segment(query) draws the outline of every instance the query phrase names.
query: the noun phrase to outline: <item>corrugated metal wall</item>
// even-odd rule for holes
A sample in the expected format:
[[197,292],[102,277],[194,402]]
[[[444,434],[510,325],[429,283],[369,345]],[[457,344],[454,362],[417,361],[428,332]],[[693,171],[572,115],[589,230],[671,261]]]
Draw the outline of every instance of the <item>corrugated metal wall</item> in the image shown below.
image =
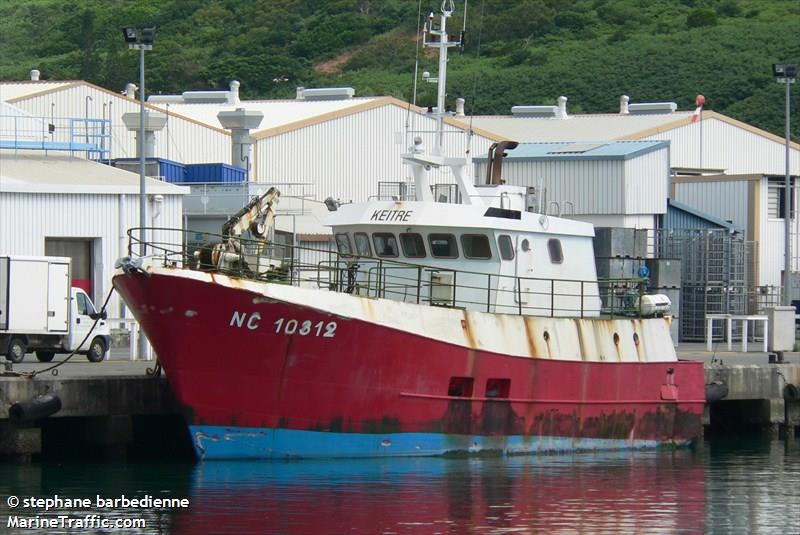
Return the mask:
[[[676,167],[689,167],[715,169],[724,169],[727,174],[761,173],[768,174],[785,174],[785,145],[751,132],[716,119],[707,119],[644,138],[656,140],[671,140],[671,166]],[[800,173],[800,151],[790,148],[790,166],[792,175]]]
[[668,148],[662,148],[624,161],[624,214],[664,214],[667,209],[667,198],[669,194],[669,152]]
[[[555,160],[505,160],[502,175],[507,184],[526,186],[545,187],[548,204],[557,202],[562,212],[566,213],[568,201],[574,204],[574,214],[659,214],[665,212],[669,178],[668,153],[666,149],[651,152],[629,160],[579,160],[575,159]],[[476,166],[477,177],[484,177],[487,163],[483,161]]]
[[681,182],[674,183],[675,200],[690,206],[695,209],[722,219],[732,221],[735,226],[745,230],[745,240],[757,240],[758,237],[748,235],[748,217],[751,201],[748,194],[749,181],[737,180],[735,181],[693,182],[689,183]]
[[[565,160],[561,161],[541,161],[531,160],[518,162],[512,161],[504,162],[502,175],[507,184],[545,188],[548,204],[558,203],[563,212],[566,202],[573,202],[575,214],[624,213],[624,165],[622,160],[596,161]],[[485,174],[485,162],[480,171]]]
[[[753,236],[753,229],[748,228],[748,216],[753,200],[749,195],[747,180],[686,183],[675,183],[675,199],[702,211],[726,220],[730,220],[738,227],[745,229],[745,240],[758,241],[759,272],[756,284],[760,286],[780,286],[784,262],[784,220],[768,217],[769,198],[767,178],[761,178],[757,184],[760,191],[760,205],[758,209],[760,216],[758,234]],[[800,255],[800,219],[795,218],[793,223],[792,240],[792,260],[793,270],[800,270],[800,263],[798,259]]]
[[[111,158],[135,157],[137,153],[134,133],[127,130],[122,120],[122,114],[132,112],[139,113],[140,107],[139,102],[89,86],[81,85],[21,100],[14,105],[35,116],[49,117],[96,118],[100,119],[104,117],[111,120],[112,135]],[[156,133],[156,156],[186,163],[230,163],[231,142],[228,133],[209,128],[198,123],[169,114],[166,128]]]
[[[378,194],[378,182],[395,182],[411,180],[410,168],[402,163],[400,155],[408,151],[411,142],[405,134],[407,111],[395,105],[387,105],[258,140],[255,147],[255,181],[277,185],[289,182],[314,184],[312,196],[320,201],[330,196],[347,201],[361,201]],[[444,153],[453,157],[464,156],[467,142],[463,131],[445,127],[450,133],[444,135]],[[486,154],[491,141],[475,135],[471,142],[472,154]],[[430,171],[431,184],[455,182],[449,170]],[[434,122],[429,118],[415,114],[416,130],[433,130]],[[426,147],[432,147],[432,134],[420,133]],[[472,177],[473,170],[470,166],[465,171]]]
[[[115,261],[128,253],[120,241],[120,195],[12,193],[0,193],[0,253],[23,255],[45,255],[45,237],[78,238],[101,240],[100,265],[95,266],[99,284],[98,289],[103,297],[110,290]],[[182,195],[164,195],[164,201],[160,205],[160,215],[153,220],[156,226],[182,228]],[[138,226],[139,216],[138,195],[125,195],[124,224],[126,228]],[[109,305],[109,316],[116,317],[119,313],[119,298],[115,293]],[[151,203],[147,211],[151,218],[158,212]],[[174,239],[156,235],[155,240]]]

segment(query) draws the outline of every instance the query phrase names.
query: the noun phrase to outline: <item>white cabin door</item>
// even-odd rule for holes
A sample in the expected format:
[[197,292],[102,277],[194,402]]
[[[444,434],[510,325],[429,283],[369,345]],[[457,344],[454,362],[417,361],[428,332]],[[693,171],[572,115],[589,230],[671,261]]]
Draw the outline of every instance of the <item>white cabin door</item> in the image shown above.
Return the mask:
[[[72,327],[70,335],[70,350],[83,351],[88,350],[91,339],[84,340],[94,324],[94,320],[90,316],[95,310],[90,300],[84,292],[77,288],[73,288],[72,293],[74,301]],[[84,341],[79,347],[77,345]]]
[[515,302],[523,304],[527,304],[530,300],[533,283],[530,278],[534,276],[534,256],[532,241],[529,237],[522,235],[517,237],[516,256],[515,275],[517,278],[515,296]]

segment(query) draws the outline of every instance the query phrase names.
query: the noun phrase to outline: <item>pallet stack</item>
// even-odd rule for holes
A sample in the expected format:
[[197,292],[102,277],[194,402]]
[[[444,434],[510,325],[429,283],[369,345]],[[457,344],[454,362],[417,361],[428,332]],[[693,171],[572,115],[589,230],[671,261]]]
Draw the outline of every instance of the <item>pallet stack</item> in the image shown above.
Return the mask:
[[[648,230],[616,227],[596,227],[595,232],[594,245],[597,276],[601,279],[636,279],[640,277],[641,268],[646,266],[649,272],[647,292],[667,295],[671,302],[671,313],[673,317],[671,332],[674,343],[677,344],[680,327],[679,322],[680,306],[681,266],[680,260],[647,258],[647,244]],[[624,304],[620,295],[627,291],[636,292],[635,284],[626,284],[622,282],[613,282],[611,291],[601,288],[601,298],[604,309],[617,309]]]

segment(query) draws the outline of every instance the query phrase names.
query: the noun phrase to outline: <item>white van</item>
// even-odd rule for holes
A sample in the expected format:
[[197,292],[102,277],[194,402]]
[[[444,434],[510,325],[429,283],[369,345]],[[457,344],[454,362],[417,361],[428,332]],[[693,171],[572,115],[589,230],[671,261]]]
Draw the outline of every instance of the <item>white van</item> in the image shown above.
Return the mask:
[[22,362],[26,353],[35,351],[37,359],[42,362],[50,362],[56,353],[68,353],[74,350],[87,356],[88,360],[95,362],[103,360],[110,343],[110,329],[106,321],[105,313],[98,313],[90,298],[82,289],[71,287],[70,277],[71,259],[66,257],[0,256],[0,353],[8,360],[15,363]]

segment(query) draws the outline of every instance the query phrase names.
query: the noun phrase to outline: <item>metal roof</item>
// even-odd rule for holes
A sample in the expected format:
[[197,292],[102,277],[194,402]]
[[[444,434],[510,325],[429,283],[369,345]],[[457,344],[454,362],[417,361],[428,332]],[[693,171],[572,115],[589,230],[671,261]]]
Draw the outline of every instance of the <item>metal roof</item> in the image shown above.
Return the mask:
[[734,224],[712,215],[701,211],[683,203],[668,198],[668,211],[666,215],[665,228],[706,228],[714,226],[726,229],[731,232],[742,231]]
[[504,116],[477,116],[462,118],[463,123],[499,134],[505,138],[520,142],[565,141],[575,141],[605,139],[620,139],[637,137],[643,132],[662,127],[666,130],[674,123],[691,118],[691,111],[679,111],[674,113],[652,114],[593,114],[569,115],[566,119]]
[[194,104],[180,103],[147,103],[153,107],[157,107],[171,114],[177,114],[216,128],[223,128],[217,117],[219,111],[233,111],[237,109],[254,110],[262,112],[264,116],[258,128],[251,133],[255,133],[305,120],[329,113],[340,111],[374,101],[377,97],[365,97],[336,100],[324,100],[314,101],[290,99],[282,100],[260,100],[242,101],[238,104],[220,103],[198,103]]
[[[140,175],[78,157],[21,153],[10,151],[0,151],[0,192],[66,193],[70,194],[83,193],[106,194],[139,193]],[[146,187],[148,194],[189,194],[190,188],[177,186],[148,177]]]
[[77,83],[74,81],[14,81],[12,82],[0,82],[0,101],[6,101],[35,94],[41,92],[68,86]]
[[[605,141],[585,143],[563,142],[553,143],[522,143],[515,149],[507,151],[506,159],[519,161],[530,160],[625,160],[634,158],[653,151],[669,147],[669,141]],[[487,156],[473,158],[477,161],[487,161]]]

